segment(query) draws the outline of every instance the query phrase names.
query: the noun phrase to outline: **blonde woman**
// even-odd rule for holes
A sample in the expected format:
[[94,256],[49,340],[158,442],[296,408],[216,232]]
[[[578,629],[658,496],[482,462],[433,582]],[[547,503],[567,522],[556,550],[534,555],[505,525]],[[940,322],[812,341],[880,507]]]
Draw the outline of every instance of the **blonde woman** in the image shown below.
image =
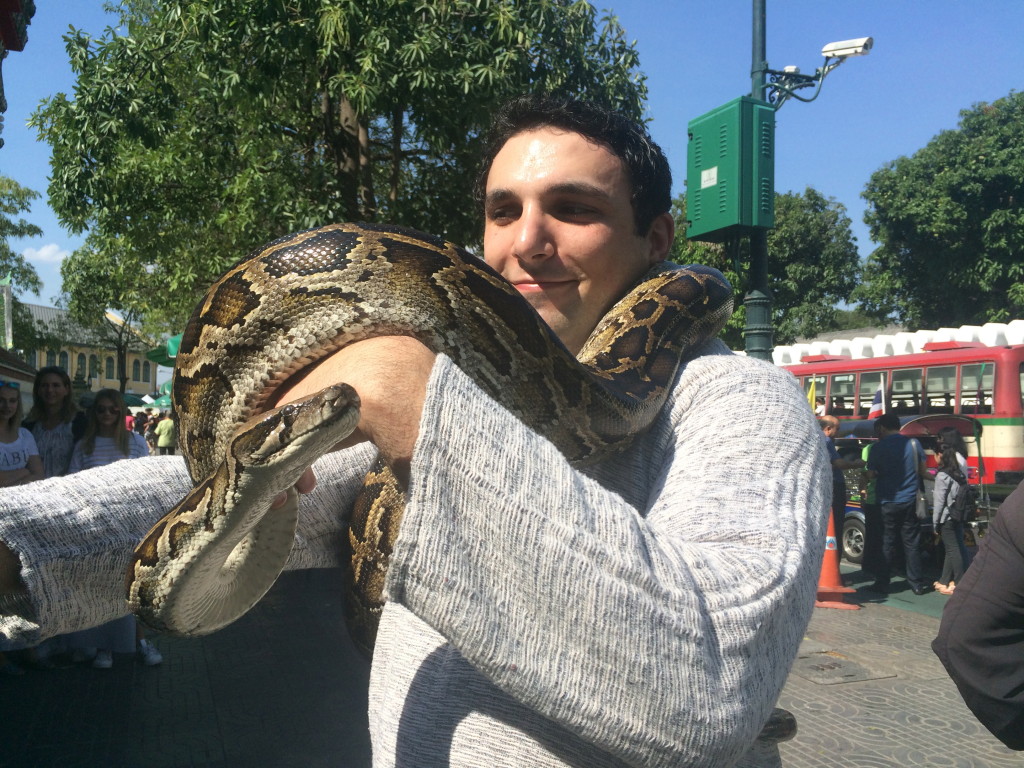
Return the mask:
[[[32,434],[22,426],[23,409],[19,382],[0,380],[0,487],[7,488],[43,478],[43,463]],[[0,651],[0,674],[15,675],[22,674],[23,670],[16,664],[8,660],[4,653]]]
[[6,381],[0,380],[0,487],[9,487],[43,479],[43,464],[35,441],[31,433],[22,426],[23,416],[23,409],[19,382]]
[[[70,461],[69,474],[110,464],[121,460],[149,456],[148,445],[142,436],[125,428],[126,407],[120,392],[110,389],[99,391],[88,411],[85,435],[75,446]],[[157,649],[143,638],[134,617],[129,615],[94,628],[73,633],[68,638],[68,645],[79,657],[91,658],[94,669],[109,669],[113,663],[112,653],[131,653],[134,649],[148,666],[161,663],[162,657]]]
[[148,446],[141,436],[124,428],[127,410],[120,392],[111,388],[99,391],[88,411],[85,433],[81,440],[74,446],[68,470],[69,474],[86,469],[104,466],[119,460],[148,456]]

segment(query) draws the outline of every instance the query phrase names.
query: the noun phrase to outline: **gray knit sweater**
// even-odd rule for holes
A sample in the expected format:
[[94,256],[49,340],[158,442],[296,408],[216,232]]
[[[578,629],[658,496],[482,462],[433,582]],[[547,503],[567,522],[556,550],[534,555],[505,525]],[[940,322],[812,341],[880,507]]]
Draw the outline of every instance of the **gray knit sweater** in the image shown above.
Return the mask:
[[[384,612],[371,676],[370,711],[374,766],[683,766],[772,765],[778,754],[751,748],[785,681],[811,611],[822,556],[830,474],[819,431],[792,376],[767,364],[732,355],[716,341],[685,366],[656,425],[625,454],[581,473],[567,465],[555,449],[486,397],[444,356],[435,364],[413,461],[410,497],[387,585],[390,601]],[[0,634],[13,644],[99,623],[123,613],[123,573],[132,547],[151,522],[183,495],[189,484],[180,459],[169,457],[132,461],[141,482],[108,467],[15,490],[0,497],[0,536],[20,553],[36,616],[0,618]],[[334,510],[349,508],[373,451],[363,446],[318,461],[318,489],[301,503],[300,529],[289,567],[335,565],[344,520]]]

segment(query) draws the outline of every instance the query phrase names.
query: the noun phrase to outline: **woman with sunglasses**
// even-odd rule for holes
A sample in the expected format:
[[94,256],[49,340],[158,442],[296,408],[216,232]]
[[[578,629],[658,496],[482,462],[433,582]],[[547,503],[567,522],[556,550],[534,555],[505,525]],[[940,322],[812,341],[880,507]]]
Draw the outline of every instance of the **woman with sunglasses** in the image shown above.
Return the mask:
[[84,436],[75,445],[69,464],[68,474],[96,467],[105,466],[118,460],[138,458],[149,455],[148,446],[141,436],[125,428],[125,415],[128,410],[119,391],[111,389],[105,389],[98,392],[87,413],[87,422]]
[[33,386],[33,403],[23,426],[33,434],[42,459],[46,478],[62,476],[67,472],[74,444],[84,436],[86,421],[85,414],[80,411],[73,395],[71,381],[66,371],[58,366],[47,366],[38,371]]
[[[121,460],[149,456],[148,445],[142,436],[125,428],[126,407],[120,392],[110,389],[99,391],[87,413],[87,423],[84,437],[75,445],[68,470],[69,474],[110,464]],[[91,629],[75,632],[68,636],[68,646],[84,659],[92,657],[92,667],[99,669],[109,669],[113,664],[112,653],[129,653],[137,650],[144,663],[150,666],[161,663],[162,657],[157,649],[144,639],[132,614]]]

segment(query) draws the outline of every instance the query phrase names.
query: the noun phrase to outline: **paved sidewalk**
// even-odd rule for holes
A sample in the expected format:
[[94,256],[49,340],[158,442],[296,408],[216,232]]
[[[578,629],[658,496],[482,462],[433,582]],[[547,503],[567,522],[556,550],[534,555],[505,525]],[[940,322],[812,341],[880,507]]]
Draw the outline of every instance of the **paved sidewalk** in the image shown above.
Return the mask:
[[[22,677],[0,677],[0,765],[4,768],[238,768],[365,768],[369,765],[366,708],[367,665],[355,658],[339,615],[340,572],[329,570],[285,574],[263,602],[239,622],[210,637],[195,640],[155,637],[166,661],[149,669],[130,657],[116,657],[112,670],[102,671],[83,666],[49,671],[30,671]],[[1024,754],[1007,750],[973,718],[930,650],[944,598],[934,594],[916,597],[908,591],[883,598],[859,592],[864,607],[859,611],[817,609],[780,703],[798,716],[799,734],[782,748],[785,768],[956,766],[976,768],[1024,768]],[[865,583],[859,571],[846,574],[855,583]]]
[[787,768],[880,768],[884,766],[959,766],[974,768],[1023,768],[1024,754],[1007,749],[973,717],[929,645],[936,634],[945,597],[935,592],[916,597],[903,580],[893,580],[894,593],[886,597],[862,590],[872,579],[859,571],[850,573],[846,567],[846,582],[860,590],[846,601],[861,606],[860,610],[816,609],[779,703],[797,716],[798,733],[795,739],[782,745],[783,765]]

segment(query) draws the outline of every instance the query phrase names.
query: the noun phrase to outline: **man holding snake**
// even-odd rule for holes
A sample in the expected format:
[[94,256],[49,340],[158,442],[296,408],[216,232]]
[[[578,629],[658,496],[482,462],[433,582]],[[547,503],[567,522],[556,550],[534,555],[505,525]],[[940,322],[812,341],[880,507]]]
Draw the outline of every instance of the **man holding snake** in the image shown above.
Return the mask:
[[[659,417],[625,452],[581,470],[571,466],[554,447],[480,391],[448,358],[407,337],[382,337],[351,344],[308,372],[281,400],[297,399],[341,380],[354,386],[363,404],[357,433],[297,483],[306,496],[289,568],[338,564],[338,505],[351,504],[376,451],[388,460],[406,487],[407,506],[387,577],[387,597],[373,658],[369,712],[374,766],[777,766],[777,746],[757,737],[781,690],[811,613],[822,554],[830,475],[816,425],[792,376],[768,364],[734,355],[714,339],[687,353]],[[649,267],[667,256],[673,237],[668,164],[641,126],[580,102],[523,98],[498,113],[480,184],[485,219],[484,256],[529,302],[572,352],[578,351],[601,317]],[[0,497],[0,536],[19,557],[33,603],[21,616],[0,616],[2,634],[28,640],[78,628],[71,621],[99,623],[123,608],[123,575],[132,545],[191,485],[178,458],[153,458],[143,471],[157,475],[141,505],[136,483],[99,470]],[[130,535],[83,533],[65,511],[98,506],[97,497],[120,516]],[[70,564],[39,542],[76,538],[88,553]],[[12,590],[18,562],[0,546],[0,593]],[[50,583],[76,584],[75,608],[55,601]]]

